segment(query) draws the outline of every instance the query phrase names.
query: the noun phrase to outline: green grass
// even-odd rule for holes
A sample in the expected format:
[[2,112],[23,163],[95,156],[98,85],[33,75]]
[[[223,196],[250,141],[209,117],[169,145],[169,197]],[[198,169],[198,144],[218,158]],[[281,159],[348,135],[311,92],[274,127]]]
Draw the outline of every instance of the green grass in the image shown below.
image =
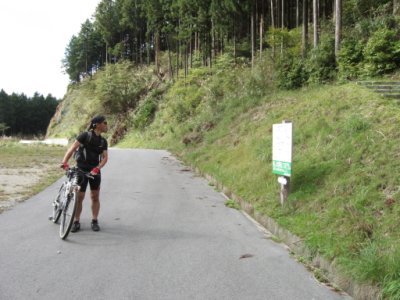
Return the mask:
[[233,209],[239,210],[241,209],[240,205],[236,202],[230,199],[226,201],[225,202],[225,206],[226,206]]
[[[334,85],[307,88],[290,92],[277,90],[264,78],[267,87],[256,95],[248,88],[261,85],[253,82],[255,75],[247,74],[248,79],[239,78],[235,71],[226,72],[219,70],[205,79],[200,72],[192,74],[188,81],[197,85],[197,93],[190,93],[192,87],[184,88],[181,81],[171,87],[153,123],[143,131],[130,131],[119,147],[145,147],[169,149],[204,172],[210,174],[225,186],[254,205],[256,210],[272,217],[282,226],[303,238],[311,250],[333,260],[337,260],[341,269],[358,281],[377,284],[386,289],[388,295],[399,293],[400,267],[399,246],[400,228],[398,218],[400,210],[400,162],[398,121],[400,117],[400,106],[354,84]],[[276,176],[271,173],[272,124],[279,123],[284,119],[294,121],[294,154],[292,188],[287,207],[282,208],[279,203],[279,187]],[[193,134],[201,135],[201,139],[185,145],[183,139]],[[178,102],[185,102],[186,91],[191,95],[187,105],[183,103],[179,109],[179,117],[174,115]],[[213,124],[212,129],[202,129],[209,123]]]
[[[293,91],[281,91],[276,88],[273,68],[267,62],[258,63],[252,71],[246,64],[234,65],[228,56],[224,56],[211,68],[190,69],[190,75],[165,86],[153,95],[141,99],[136,110],[129,110],[128,114],[110,115],[108,119],[116,121],[122,119],[119,129],[128,130],[123,140],[118,143],[118,147],[132,147],[168,149],[189,164],[196,166],[201,172],[210,174],[221,184],[253,205],[257,211],[272,217],[282,226],[300,237],[314,253],[335,261],[341,269],[355,280],[380,286],[389,300],[400,294],[400,226],[398,217],[400,212],[400,161],[398,121],[400,117],[400,105],[392,100],[386,100],[364,88],[351,83],[308,87]],[[290,119],[294,124],[294,153],[292,187],[287,206],[281,207],[279,201],[279,186],[276,176],[272,174],[272,125]],[[89,115],[94,112],[92,107],[104,107],[101,83],[96,79],[104,77],[100,71],[96,77],[71,90],[64,101],[63,117],[59,123],[54,123],[51,130],[54,135],[72,136],[68,130],[78,117],[81,129],[87,116],[75,116],[75,108],[82,104]],[[117,132],[118,127],[110,126],[110,136]],[[83,104],[81,99],[92,99]],[[122,76],[123,68],[117,73]]]
[[61,162],[66,149],[65,147],[39,144],[21,144],[16,140],[0,139],[0,168],[23,168],[40,167],[40,165],[45,164],[51,165],[52,164],[57,165]]

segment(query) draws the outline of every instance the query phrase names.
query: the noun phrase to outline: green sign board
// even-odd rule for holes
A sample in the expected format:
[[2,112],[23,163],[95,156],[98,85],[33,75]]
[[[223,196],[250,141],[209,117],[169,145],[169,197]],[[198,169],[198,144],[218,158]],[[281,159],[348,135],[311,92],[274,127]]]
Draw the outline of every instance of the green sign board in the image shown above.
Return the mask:
[[273,163],[273,173],[279,175],[291,177],[291,163],[289,162],[278,161],[274,160]]

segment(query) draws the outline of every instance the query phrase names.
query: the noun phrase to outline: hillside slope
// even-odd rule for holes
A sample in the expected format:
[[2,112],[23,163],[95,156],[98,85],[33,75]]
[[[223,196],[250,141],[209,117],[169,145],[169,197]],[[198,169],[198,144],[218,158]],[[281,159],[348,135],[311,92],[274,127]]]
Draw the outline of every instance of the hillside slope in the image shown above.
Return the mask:
[[[120,147],[140,147],[167,148],[205,173],[210,174],[236,194],[252,204],[258,212],[271,216],[282,226],[302,238],[315,255],[319,254],[336,263],[343,272],[360,282],[376,285],[383,290],[386,299],[397,299],[400,295],[400,229],[398,216],[400,209],[400,170],[397,121],[400,115],[400,107],[397,102],[385,99],[362,87],[352,84],[315,86],[293,91],[280,91],[275,88],[273,72],[267,64],[260,64],[252,71],[244,64],[234,64],[231,58],[224,55],[212,69],[202,68],[192,70],[189,76],[181,79],[172,84],[161,83],[150,75],[143,83],[147,88],[138,99],[134,107],[111,114],[101,100],[97,110],[102,109],[114,123],[114,134],[123,123],[127,135],[116,145]],[[285,120],[293,120],[295,131],[292,189],[287,206],[282,208],[279,203],[279,187],[276,176],[272,174],[272,124]],[[68,110],[58,124],[51,125],[50,135],[58,135],[70,132],[65,128],[72,128],[70,122],[86,118],[75,117],[73,110]],[[96,93],[96,78],[89,84],[83,84],[68,95],[74,95],[75,105],[83,105],[83,98],[75,94]]]

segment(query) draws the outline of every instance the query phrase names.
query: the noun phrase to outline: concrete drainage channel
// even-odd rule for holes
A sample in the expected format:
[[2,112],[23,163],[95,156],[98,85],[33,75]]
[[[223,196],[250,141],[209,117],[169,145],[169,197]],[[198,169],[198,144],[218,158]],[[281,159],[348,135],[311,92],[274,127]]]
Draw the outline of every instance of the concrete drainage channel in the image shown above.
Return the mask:
[[360,81],[356,83],[358,84],[372,90],[386,98],[400,100],[400,81]]
[[309,258],[306,265],[308,267],[313,271],[319,270],[329,282],[325,284],[334,288],[336,287],[345,292],[355,299],[370,300],[382,299],[381,292],[378,287],[365,284],[360,284],[352,280],[340,272],[337,267],[335,261],[329,261],[318,255],[313,255],[311,251],[307,247],[301,238],[298,237],[287,230],[281,227],[270,217],[263,215],[256,211],[253,206],[240,197],[231,192],[231,191],[215,180],[212,176],[202,173],[198,168],[193,168],[197,174],[199,174],[205,178],[224,194],[225,198],[233,200],[239,204],[242,210],[270,233],[287,246],[290,252],[299,257]]

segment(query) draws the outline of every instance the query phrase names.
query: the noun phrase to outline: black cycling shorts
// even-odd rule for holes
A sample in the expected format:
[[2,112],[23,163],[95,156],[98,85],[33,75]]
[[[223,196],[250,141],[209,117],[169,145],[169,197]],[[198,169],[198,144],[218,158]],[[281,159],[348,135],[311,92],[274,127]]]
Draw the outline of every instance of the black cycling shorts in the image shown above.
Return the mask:
[[85,192],[87,188],[88,183],[89,183],[91,192],[92,191],[99,190],[101,181],[101,174],[97,174],[99,175],[95,175],[93,179],[87,177],[83,175],[80,176],[79,182],[80,188],[80,192]]

